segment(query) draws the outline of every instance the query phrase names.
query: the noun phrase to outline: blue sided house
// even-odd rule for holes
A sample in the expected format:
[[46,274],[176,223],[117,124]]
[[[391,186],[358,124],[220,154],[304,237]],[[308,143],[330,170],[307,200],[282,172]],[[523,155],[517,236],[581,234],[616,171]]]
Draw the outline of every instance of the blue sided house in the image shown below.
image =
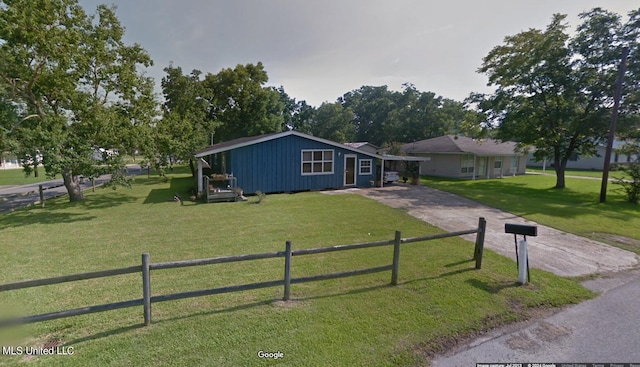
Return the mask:
[[241,188],[245,194],[253,194],[259,191],[266,193],[332,189],[352,187],[370,187],[381,178],[385,160],[394,159],[361,150],[342,144],[291,130],[287,131],[237,139],[212,145],[194,153],[198,163],[198,192],[203,192],[213,187],[211,180],[225,181],[226,189]]

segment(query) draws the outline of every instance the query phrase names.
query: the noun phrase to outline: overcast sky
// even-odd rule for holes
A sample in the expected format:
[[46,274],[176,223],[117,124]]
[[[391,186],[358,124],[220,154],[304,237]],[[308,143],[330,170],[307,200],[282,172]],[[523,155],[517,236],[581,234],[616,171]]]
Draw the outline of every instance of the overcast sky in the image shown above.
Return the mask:
[[186,73],[194,69],[212,73],[241,64],[262,62],[269,76],[269,85],[283,86],[290,96],[316,106],[325,101],[332,102],[347,92],[365,85],[386,85],[393,90],[401,90],[403,82],[413,83],[420,91],[430,91],[447,98],[462,100],[471,92],[487,92],[486,78],[476,72],[486,54],[507,36],[532,28],[546,28],[554,13],[568,14],[570,26],[576,26],[580,12],[599,6],[626,16],[629,11],[640,7],[638,0],[449,0],[439,1],[415,0],[218,0],[79,0],[88,13],[94,13],[97,3],[116,4],[118,17],[126,29],[126,43],[138,42],[149,52],[155,64],[147,73],[154,77],[158,87],[164,73],[162,69],[172,62]]

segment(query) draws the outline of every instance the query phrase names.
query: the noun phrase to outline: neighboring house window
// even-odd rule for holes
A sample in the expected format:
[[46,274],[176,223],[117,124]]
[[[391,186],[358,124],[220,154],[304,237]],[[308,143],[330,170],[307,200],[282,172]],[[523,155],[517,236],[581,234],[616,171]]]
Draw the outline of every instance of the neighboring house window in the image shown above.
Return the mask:
[[501,169],[502,167],[502,158],[498,157],[496,157],[494,161],[494,169]]
[[470,174],[474,172],[474,161],[473,156],[467,155],[468,156],[463,156],[461,159],[461,173],[466,174]]
[[333,174],[333,150],[302,150],[302,175],[325,174]]
[[359,174],[362,175],[370,175],[372,172],[372,160],[370,159],[363,159],[359,160]]
[[568,161],[577,162],[579,160],[579,156],[577,154],[573,154],[568,160]]

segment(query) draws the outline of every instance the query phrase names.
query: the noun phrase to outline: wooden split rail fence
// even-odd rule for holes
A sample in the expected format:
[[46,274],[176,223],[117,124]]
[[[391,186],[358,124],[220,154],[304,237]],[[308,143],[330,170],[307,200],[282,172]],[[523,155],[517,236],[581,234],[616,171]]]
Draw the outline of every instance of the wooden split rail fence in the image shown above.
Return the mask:
[[[11,319],[0,320],[0,327],[31,323],[136,306],[143,306],[145,325],[151,325],[151,303],[180,299],[278,286],[284,286],[283,300],[290,301],[290,289],[292,284],[340,278],[387,271],[391,271],[391,284],[396,286],[398,281],[400,252],[401,244],[411,243],[472,234],[476,234],[474,251],[475,269],[481,269],[486,227],[486,219],[479,218],[478,227],[474,229],[410,238],[401,238],[401,232],[397,231],[394,239],[373,242],[309,249],[293,250],[290,240],[286,242],[285,251],[244,255],[151,264],[149,253],[142,253],[142,265],[115,269],[12,283],[0,285],[0,292],[68,282],[142,272],[142,298],[138,299],[55,312]],[[184,267],[207,265],[274,258],[284,257],[284,279],[186,292],[151,296],[151,271]],[[292,257],[323,253],[394,245],[392,264],[371,268],[295,278],[291,276]]]

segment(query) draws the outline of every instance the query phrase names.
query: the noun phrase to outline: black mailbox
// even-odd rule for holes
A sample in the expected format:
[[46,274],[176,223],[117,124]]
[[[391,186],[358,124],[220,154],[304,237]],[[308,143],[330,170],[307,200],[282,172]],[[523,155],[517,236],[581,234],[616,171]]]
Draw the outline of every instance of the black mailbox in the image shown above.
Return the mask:
[[512,233],[518,235],[533,236],[537,236],[537,226],[526,225],[514,224],[505,224],[505,233]]

